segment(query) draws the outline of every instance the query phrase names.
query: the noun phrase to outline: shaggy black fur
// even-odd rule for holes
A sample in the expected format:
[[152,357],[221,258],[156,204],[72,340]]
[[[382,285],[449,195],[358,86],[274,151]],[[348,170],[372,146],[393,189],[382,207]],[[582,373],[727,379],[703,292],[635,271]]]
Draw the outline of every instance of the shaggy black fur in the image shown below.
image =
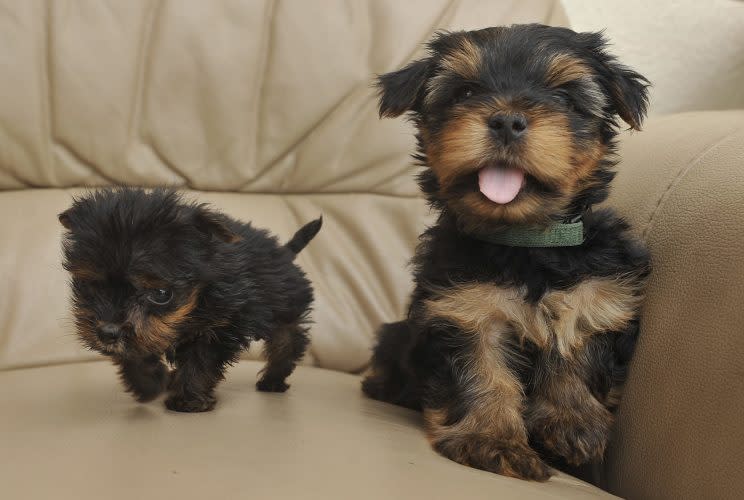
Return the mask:
[[[370,397],[416,409],[444,411],[447,420],[430,435],[433,447],[453,460],[479,468],[523,478],[545,480],[550,473],[528,453],[515,449],[516,457],[506,453],[502,446],[524,445],[520,437],[489,435],[497,426],[483,421],[483,429],[456,443],[443,436],[488,402],[473,395],[474,380],[482,374],[473,373],[473,343],[462,327],[427,313],[427,302],[441,297],[443,291],[470,284],[489,285],[519,291],[519,300],[535,306],[550,292],[569,290],[588,279],[631,277],[640,292],[650,267],[647,250],[628,234],[628,225],[609,209],[591,210],[591,206],[606,199],[615,161],[613,156],[618,116],[635,128],[639,128],[647,107],[646,79],[621,65],[606,52],[603,35],[537,25],[524,25],[467,32],[441,33],[429,45],[430,56],[379,78],[381,116],[397,116],[407,111],[418,130],[418,161],[424,168],[419,177],[421,188],[440,215],[435,225],[422,234],[413,262],[415,286],[406,320],[382,326],[363,390]],[[574,164],[589,161],[589,144],[600,145],[602,153],[580,183],[559,193],[558,187],[541,181],[538,164],[523,189],[538,193],[545,202],[539,210],[526,210],[520,223],[537,225],[584,216],[585,240],[581,246],[553,248],[521,248],[498,245],[485,241],[481,236],[509,225],[497,216],[490,217],[456,201],[468,193],[478,193],[477,169],[494,162],[519,167],[530,152],[525,144],[505,146],[494,140],[486,157],[478,158],[472,168],[458,170],[459,178],[444,191],[439,178],[453,170],[450,164],[440,164],[427,153],[449,147],[442,137],[462,118],[505,101],[538,119],[548,113],[565,118],[566,128],[560,132],[572,146]],[[609,430],[596,419],[561,427],[558,412],[539,423],[547,430],[533,428],[536,417],[530,414],[533,395],[564,370],[579,375],[578,393],[587,389],[606,409],[615,409],[617,392],[624,381],[638,331],[637,320],[630,321],[622,331],[596,332],[575,358],[565,359],[554,346],[539,347],[513,329],[495,348],[506,354],[507,369],[518,377],[525,397],[521,407],[531,447],[553,465],[579,464],[600,458]],[[547,84],[550,64],[570,59],[582,76],[567,81],[556,87]],[[468,67],[475,60],[477,75],[461,76],[452,66]],[[529,141],[543,140],[537,132]],[[575,408],[578,423],[582,408]],[[494,306],[483,303],[484,312]]]
[[[58,218],[67,230],[64,239],[64,268],[71,272],[74,314],[80,338],[87,347],[110,357],[119,367],[124,386],[140,401],[149,401],[168,389],[167,408],[178,411],[209,411],[216,402],[214,391],[225,370],[254,339],[265,339],[268,363],[257,386],[259,390],[282,391],[289,387],[284,382],[306,350],[308,316],[313,299],[313,288],[303,272],[292,260],[318,232],[323,220],[318,219],[301,228],[284,247],[268,231],[234,220],[203,205],[184,201],[176,191],[163,189],[116,188],[99,190],[77,200]],[[170,374],[163,363],[163,356],[176,368]]]

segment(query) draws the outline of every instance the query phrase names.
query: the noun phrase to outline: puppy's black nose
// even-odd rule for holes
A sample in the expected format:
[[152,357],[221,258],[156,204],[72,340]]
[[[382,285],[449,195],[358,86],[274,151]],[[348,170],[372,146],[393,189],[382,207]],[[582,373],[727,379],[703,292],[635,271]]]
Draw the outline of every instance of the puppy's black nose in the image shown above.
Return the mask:
[[492,116],[487,123],[493,136],[505,144],[507,144],[521,137],[527,131],[527,121],[525,116],[520,113],[499,113]]
[[114,343],[121,337],[122,333],[122,329],[117,325],[110,323],[105,323],[98,327],[96,332],[100,340],[105,343]]

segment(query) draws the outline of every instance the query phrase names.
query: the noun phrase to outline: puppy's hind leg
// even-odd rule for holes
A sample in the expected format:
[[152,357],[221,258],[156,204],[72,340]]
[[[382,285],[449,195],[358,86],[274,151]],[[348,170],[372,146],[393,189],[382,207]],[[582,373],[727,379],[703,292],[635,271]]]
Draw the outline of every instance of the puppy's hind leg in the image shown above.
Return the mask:
[[405,360],[410,356],[414,340],[414,336],[408,321],[383,324],[377,335],[377,343],[374,348],[370,365],[364,376],[362,384],[362,391],[370,398],[415,409],[420,409],[419,395],[412,373],[407,369]]
[[264,351],[268,362],[261,373],[261,377],[255,387],[260,391],[271,392],[285,392],[289,387],[285,380],[294,370],[298,361],[302,358],[309,343],[307,328],[301,322],[293,324],[280,326],[266,340]]

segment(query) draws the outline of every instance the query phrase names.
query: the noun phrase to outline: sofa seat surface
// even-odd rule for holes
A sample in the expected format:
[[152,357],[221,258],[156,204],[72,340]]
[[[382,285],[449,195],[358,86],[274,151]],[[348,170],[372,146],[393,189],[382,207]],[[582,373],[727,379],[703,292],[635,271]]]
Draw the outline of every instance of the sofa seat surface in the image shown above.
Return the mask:
[[253,388],[261,362],[243,361],[230,369],[225,382],[218,387],[219,404],[212,413],[182,414],[166,411],[161,398],[148,404],[138,404],[120,388],[114,366],[102,360],[0,372],[0,393],[3,403],[0,419],[0,487],[4,499],[46,498],[106,499],[161,498],[354,498],[358,499],[409,498],[475,499],[616,498],[568,475],[559,474],[546,483],[526,482],[460,466],[432,452],[422,432],[419,413],[364,398],[359,389],[359,376],[310,367],[299,367],[290,380],[292,387],[284,394],[259,393]]

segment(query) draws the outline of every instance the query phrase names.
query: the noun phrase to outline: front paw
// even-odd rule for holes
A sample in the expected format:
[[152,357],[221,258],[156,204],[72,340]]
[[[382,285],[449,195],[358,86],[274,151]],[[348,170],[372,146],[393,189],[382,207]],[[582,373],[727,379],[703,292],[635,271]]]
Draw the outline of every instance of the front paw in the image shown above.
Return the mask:
[[124,364],[120,373],[126,390],[140,403],[146,403],[156,398],[167,389],[170,377],[170,373],[164,365],[159,362],[155,364],[137,363]]
[[156,398],[165,390],[165,386],[157,386],[153,385],[153,386],[146,388],[139,388],[136,390],[132,390],[131,392],[136,401],[140,403],[148,403]]
[[391,402],[394,398],[388,396],[385,389],[392,385],[387,379],[380,375],[379,371],[371,371],[363,378],[361,386],[363,392],[366,396],[376,400]]
[[445,438],[432,444],[434,449],[447,458],[464,465],[511,477],[537,481],[547,481],[551,475],[551,470],[528,445],[518,440],[502,440],[482,435],[474,434],[449,438]]
[[212,396],[199,396],[190,394],[186,395],[179,394],[168,397],[165,402],[166,408],[172,411],[192,413],[190,412],[202,412],[211,411],[215,406],[216,402],[216,398]]
[[256,384],[257,390],[264,392],[285,392],[289,388],[289,384],[287,384],[284,380],[278,379],[260,379]]
[[613,419],[612,414],[598,402],[588,406],[569,408],[557,407],[553,405],[541,405],[539,414],[528,417],[531,439],[537,442],[547,451],[565,459],[570,465],[580,465],[584,463],[602,461],[608,440]]

